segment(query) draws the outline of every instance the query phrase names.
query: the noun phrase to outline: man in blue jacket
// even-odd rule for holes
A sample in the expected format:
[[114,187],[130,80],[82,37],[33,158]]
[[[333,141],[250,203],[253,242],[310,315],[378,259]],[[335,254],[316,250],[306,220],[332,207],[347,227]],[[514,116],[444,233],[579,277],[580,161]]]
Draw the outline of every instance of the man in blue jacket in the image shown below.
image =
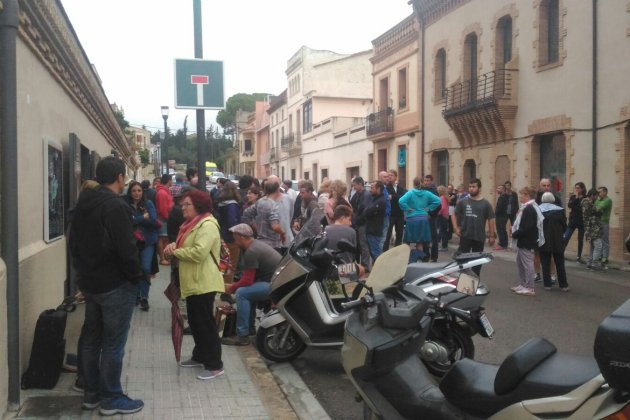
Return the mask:
[[70,249],[78,276],[80,289],[86,297],[85,321],[81,331],[80,346],[81,361],[85,382],[83,409],[90,410],[100,407],[100,414],[107,415],[135,413],[143,409],[142,400],[132,400],[123,393],[121,382],[122,361],[137,293],[137,284],[144,275],[139,259],[132,228],[131,209],[120,196],[125,184],[125,165],[120,159],[110,156],[99,161],[96,170],[96,181],[102,185],[95,189],[86,189],[79,197],[70,231]]

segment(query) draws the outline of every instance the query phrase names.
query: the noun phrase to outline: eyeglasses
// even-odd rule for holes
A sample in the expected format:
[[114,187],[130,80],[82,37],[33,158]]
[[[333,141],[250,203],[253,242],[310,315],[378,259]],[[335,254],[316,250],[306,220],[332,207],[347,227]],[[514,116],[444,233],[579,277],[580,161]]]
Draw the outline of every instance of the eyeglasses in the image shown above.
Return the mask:
[[193,205],[192,203],[187,203],[185,202],[181,204],[181,206],[182,208],[187,207],[189,207]]

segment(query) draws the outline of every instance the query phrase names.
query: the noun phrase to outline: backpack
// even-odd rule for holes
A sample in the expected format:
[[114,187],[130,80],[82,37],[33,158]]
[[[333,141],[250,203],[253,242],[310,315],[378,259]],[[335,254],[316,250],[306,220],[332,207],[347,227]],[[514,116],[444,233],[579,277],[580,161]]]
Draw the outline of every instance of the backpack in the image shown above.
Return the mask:
[[[223,239],[219,239],[221,240],[220,249],[219,261],[211,251],[210,254],[213,260],[217,266],[221,274],[225,275],[230,273],[231,269],[231,257],[229,249],[227,245]],[[215,225],[219,231],[220,236],[220,231],[217,220],[213,219]]]
[[224,275],[229,274],[231,270],[231,257],[229,249],[227,245],[223,239],[221,239],[220,254],[220,259],[217,261],[216,257],[211,253],[212,258],[219,269],[220,272]]

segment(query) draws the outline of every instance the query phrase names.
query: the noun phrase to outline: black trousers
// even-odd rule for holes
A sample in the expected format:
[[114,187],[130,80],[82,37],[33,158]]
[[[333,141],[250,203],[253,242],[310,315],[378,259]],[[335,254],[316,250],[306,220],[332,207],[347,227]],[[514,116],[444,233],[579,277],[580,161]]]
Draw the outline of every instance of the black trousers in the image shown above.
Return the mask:
[[[464,237],[460,237],[460,243],[458,249],[458,253],[481,252],[483,252],[484,248],[484,241],[478,241],[470,239]],[[472,268],[473,271],[480,277],[481,264]]]
[[437,222],[436,218],[440,216],[436,216],[432,217],[429,217],[429,222],[431,233],[431,241],[430,248],[425,245],[424,250],[425,254],[430,258],[431,262],[437,262],[438,258],[439,239],[438,237]]
[[506,228],[507,226],[508,216],[497,216],[495,222],[496,220],[496,228],[498,239],[498,245],[504,248],[508,248],[508,236]]
[[390,244],[392,234],[394,227],[396,231],[395,246],[401,245],[403,237],[403,233],[405,224],[404,216],[390,216],[390,222],[386,236],[385,242],[383,248],[383,252],[388,251]]
[[216,292],[198,295],[188,296],[186,300],[188,319],[195,345],[193,349],[192,356],[193,360],[204,364],[205,368],[209,370],[217,370],[223,368],[221,344],[214,316],[214,303]]
[[562,288],[568,287],[564,258],[564,254],[560,252],[561,253],[555,253],[540,251],[540,255],[542,271],[543,277],[544,287],[552,287],[551,280],[550,267],[551,259],[553,259],[555,263],[559,286]]

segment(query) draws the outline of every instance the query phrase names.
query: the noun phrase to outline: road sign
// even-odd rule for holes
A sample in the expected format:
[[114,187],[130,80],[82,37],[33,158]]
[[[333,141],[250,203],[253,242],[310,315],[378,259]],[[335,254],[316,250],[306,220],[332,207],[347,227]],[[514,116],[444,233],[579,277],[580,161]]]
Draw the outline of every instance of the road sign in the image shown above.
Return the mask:
[[224,95],[223,62],[195,59],[175,59],[175,108],[196,109],[224,109]]

